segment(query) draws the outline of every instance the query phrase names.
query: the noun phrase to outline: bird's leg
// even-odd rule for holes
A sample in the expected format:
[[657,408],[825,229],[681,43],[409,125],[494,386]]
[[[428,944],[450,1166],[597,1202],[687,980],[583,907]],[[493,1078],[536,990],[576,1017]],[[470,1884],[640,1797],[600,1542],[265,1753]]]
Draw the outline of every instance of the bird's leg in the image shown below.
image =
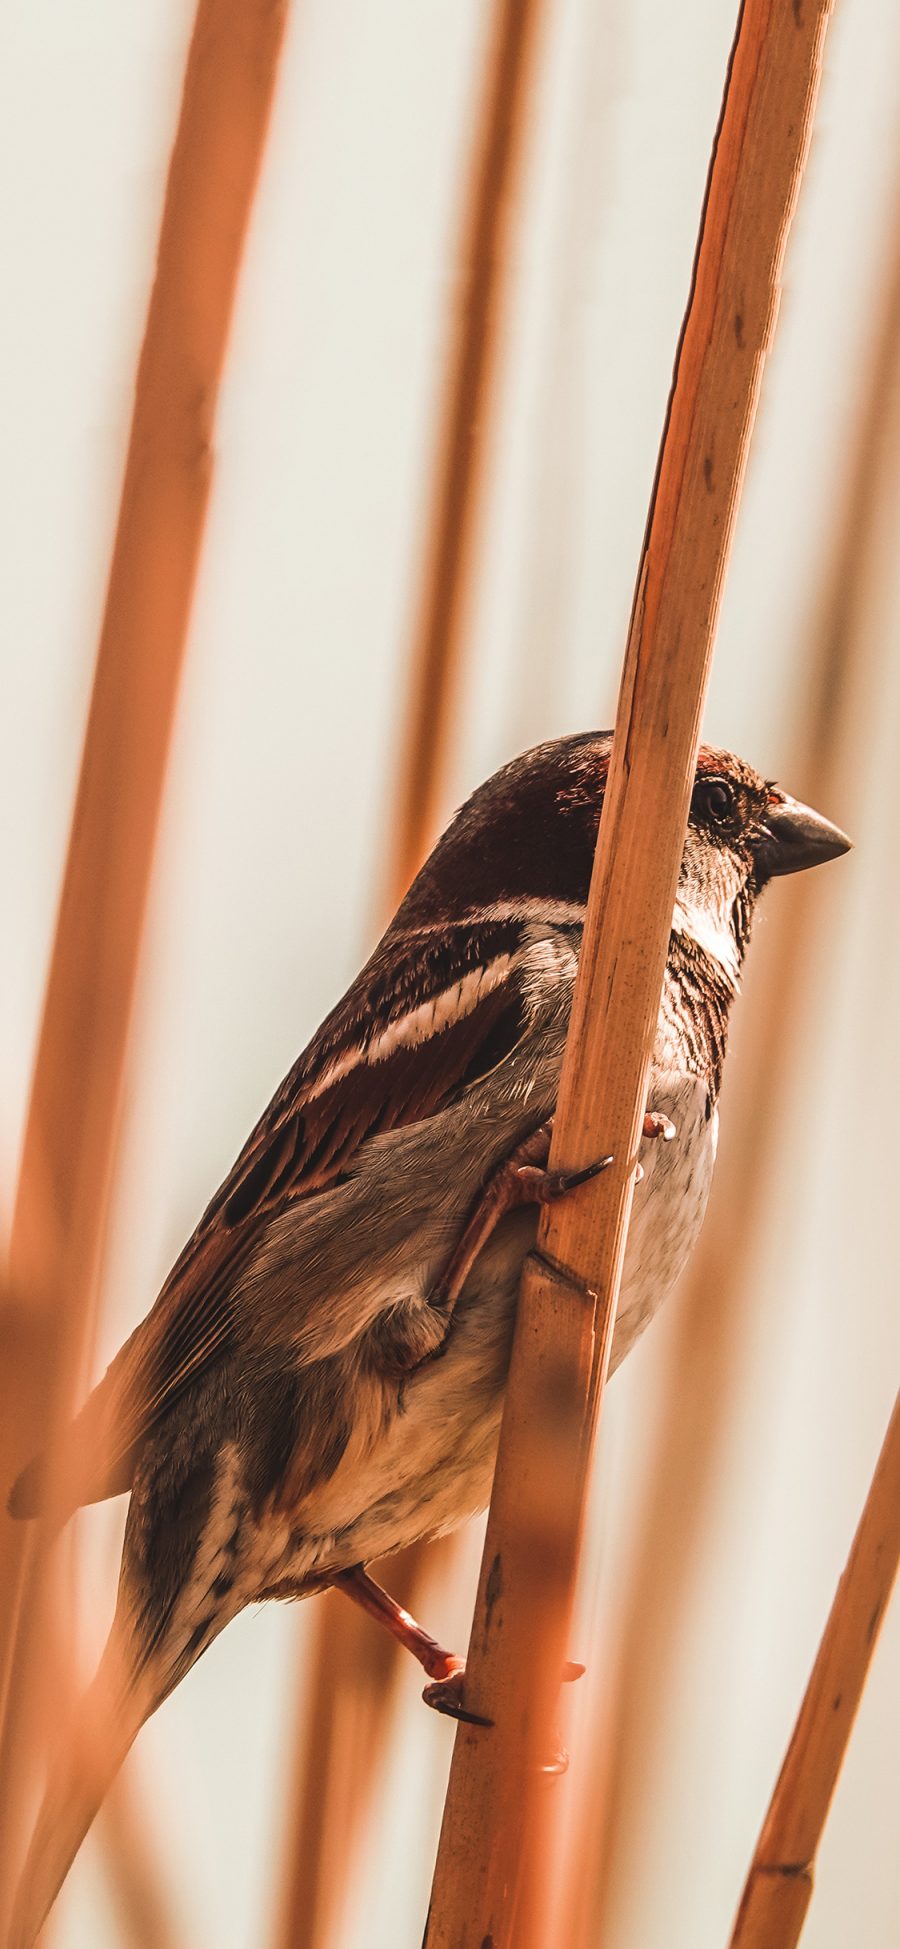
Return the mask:
[[[492,1723],[477,1715],[466,1712],[462,1705],[462,1682],[466,1661],[446,1650],[423,1629],[410,1614],[392,1598],[367,1572],[361,1564],[339,1573],[333,1579],[334,1585],[384,1628],[412,1654],[435,1684],[425,1688],[423,1695],[427,1703],[469,1723],[486,1726]],[[428,1695],[442,1692],[442,1687],[449,1687],[444,1704]]]
[[[496,1169],[482,1189],[457,1244],[445,1266],[428,1303],[445,1316],[448,1326],[457,1300],[474,1263],[500,1220],[510,1211],[523,1206],[551,1204],[607,1168],[613,1160],[609,1155],[578,1171],[552,1171],[547,1169],[553,1121],[548,1120],[527,1136]],[[428,1358],[435,1358],[443,1349],[441,1345]]]
[[[334,1575],[333,1584],[385,1629],[415,1657],[433,1682],[423,1688],[423,1700],[434,1709],[454,1718],[476,1726],[491,1727],[493,1721],[466,1710],[463,1703],[464,1659],[447,1651],[359,1565]],[[565,1771],[568,1762],[564,1750],[557,1746],[540,1770],[548,1775]],[[562,1672],[563,1682],[573,1682],[583,1674],[585,1668],[581,1663],[567,1662]]]

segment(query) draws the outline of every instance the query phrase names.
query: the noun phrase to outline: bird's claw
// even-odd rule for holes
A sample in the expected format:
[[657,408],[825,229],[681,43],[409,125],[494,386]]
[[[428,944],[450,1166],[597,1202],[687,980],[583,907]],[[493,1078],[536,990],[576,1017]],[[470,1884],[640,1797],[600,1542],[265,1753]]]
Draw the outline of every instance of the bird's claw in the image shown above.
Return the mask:
[[[446,1675],[425,1686],[422,1695],[423,1701],[431,1708],[464,1723],[490,1729],[495,1723],[491,1719],[467,1710],[464,1703],[465,1660],[453,1658],[448,1660],[449,1669]],[[568,1755],[558,1740],[552,1753],[539,1767],[539,1772],[548,1777],[555,1777],[565,1772],[568,1766]],[[563,1667],[562,1680],[566,1683],[576,1682],[585,1673],[585,1666],[579,1662],[567,1661]]]
[[643,1136],[647,1139],[661,1138],[666,1142],[672,1142],[677,1134],[675,1124],[666,1116],[659,1112],[646,1112],[643,1121]]
[[528,1194],[528,1201],[540,1204],[551,1204],[607,1169],[614,1161],[612,1155],[605,1155],[582,1169],[571,1171],[553,1170],[528,1163],[517,1166],[517,1175],[523,1188]]
[[424,1688],[422,1695],[423,1701],[433,1709],[464,1723],[489,1728],[495,1723],[490,1719],[468,1711],[463,1705],[463,1688],[465,1673],[465,1664],[461,1661],[458,1669],[443,1678],[431,1683]]

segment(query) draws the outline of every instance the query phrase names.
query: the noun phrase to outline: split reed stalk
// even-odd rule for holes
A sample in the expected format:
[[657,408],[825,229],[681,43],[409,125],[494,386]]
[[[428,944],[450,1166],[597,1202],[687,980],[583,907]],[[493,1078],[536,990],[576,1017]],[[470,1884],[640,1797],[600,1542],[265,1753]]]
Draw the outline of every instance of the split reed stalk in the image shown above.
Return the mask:
[[[493,427],[500,332],[509,277],[509,239],[527,136],[529,100],[543,0],[500,0],[495,9],[460,248],[460,298],[451,336],[439,425],[430,529],[425,549],[418,619],[410,656],[406,726],[400,758],[384,908],[393,913],[433,842],[443,807],[465,649],[467,605],[483,504],[482,485]],[[388,1737],[398,1678],[409,1656],[338,1594],[319,1601],[296,1735],[295,1777],[290,1797],[284,1886],[275,1933],[281,1949],[324,1949],[335,1937]],[[383,1567],[392,1594],[415,1614],[427,1574],[453,1555],[453,1540],[413,1547]]]
[[900,1559],[900,1400],[898,1396],[848,1561],[838,1588],[791,1741],[756,1849],[730,1943],[730,1949],[796,1949],[811,1894],[816,1853]]
[[[54,1438],[68,1416],[88,1344],[109,1196],[121,1085],[167,753],[210,487],[214,414],[242,251],[262,154],[285,18],[285,0],[200,0],[188,59],[180,120],[169,172],[156,271],[138,374],[124,479],[81,767],[36,1055],[11,1241],[9,1295],[0,1323],[0,1355],[7,1384],[0,1436],[2,1493],[29,1452],[50,1442],[49,1497],[60,1468]],[[41,1558],[32,1528],[11,1523],[0,1515],[0,1702],[4,1707],[0,1756],[0,1916],[9,1891],[35,1750],[41,1670]]]
[[[727,1127],[708,1216],[683,1294],[669,1364],[671,1375],[655,1436],[639,1545],[616,1636],[622,1648],[601,1700],[602,1752],[597,1739],[597,1793],[608,1795],[609,1817],[589,1848],[591,1790],[585,1796],[573,1855],[591,1864],[568,1916],[565,1939],[584,1948],[609,1939],[646,1844],[646,1784],[694,1590],[725,1432],[741,1380],[746,1313],[745,1260],[750,1243],[765,1228],[778,1163],[772,1135],[783,1128],[799,1087],[809,992],[827,958],[829,910],[823,886],[814,875],[800,877],[770,919],[747,1001],[748,1015],[729,1085]],[[847,781],[863,777],[854,754],[866,748],[892,634],[872,616],[882,569],[879,534],[900,473],[900,242],[875,309],[875,327],[848,479],[833,534],[823,545],[824,579],[809,630],[809,652],[800,670],[794,755],[785,778],[812,805],[828,807],[851,832],[858,822]],[[900,241],[900,188],[886,233]]]
[[[461,1724],[457,1734],[426,1934],[427,1949],[503,1948],[546,1941],[546,1832],[537,1770],[546,1752],[567,1645],[593,1441],[609,1355],[648,1076],[721,588],[765,356],[776,317],[780,266],[809,136],[828,9],[827,0],[788,10],[773,0],[744,0],[732,55],[707,189],[693,278],[639,572],[551,1154],[553,1166],[574,1170],[611,1151],[613,1167],[542,1216],[537,1251],[526,1264],[466,1676],[466,1705],[492,1722],[490,1730]],[[527,1878],[519,1872],[524,1847],[530,1859]]]

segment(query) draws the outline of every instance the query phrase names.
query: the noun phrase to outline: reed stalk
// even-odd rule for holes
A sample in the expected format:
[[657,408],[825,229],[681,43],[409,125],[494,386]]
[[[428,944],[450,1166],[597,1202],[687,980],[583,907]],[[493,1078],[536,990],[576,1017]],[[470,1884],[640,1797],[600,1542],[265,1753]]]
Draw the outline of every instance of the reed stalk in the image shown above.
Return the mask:
[[900,1559],[900,1399],[898,1395],[852,1548],[835,1597],[799,1715],[757,1845],[730,1942],[730,1949],[796,1949],[811,1896],[816,1853]]
[[496,0],[470,192],[464,219],[461,296],[450,346],[439,424],[434,494],[412,652],[408,717],[398,771],[395,856],[391,864],[390,893],[402,896],[434,841],[446,790],[447,727],[452,725],[461,680],[468,599],[473,574],[483,482],[492,426],[491,410],[507,281],[510,233],[528,123],[528,100],[544,0]]
[[[327,1592],[316,1602],[312,1644],[303,1648],[309,1671],[304,1674],[293,1742],[295,1756],[275,1939],[282,1949],[324,1949],[337,1940],[385,1756],[402,1665],[410,1662],[392,1639],[335,1592]],[[418,1547],[386,1561],[378,1570],[394,1596],[409,1609],[422,1589],[424,1548]]]
[[[29,1452],[48,1444],[50,1501],[59,1467],[54,1438],[68,1417],[89,1338],[113,1166],[120,1094],[167,754],[212,475],[214,414],[242,252],[263,149],[285,17],[285,0],[200,0],[187,64],[180,119],[168,177],[156,270],[138,373],[123,486],[81,765],[37,1047],[11,1238],[9,1290],[0,1321],[6,1407],[0,1427],[0,1477],[4,1490]],[[0,1918],[9,1894],[35,1753],[42,1669],[42,1563],[34,1527],[13,1524],[0,1515],[0,1809]]]
[[765,356],[776,318],[781,260],[807,148],[828,10],[827,0],[787,10],[774,0],[746,0],[741,10],[709,176],[694,272],[639,571],[551,1155],[552,1165],[574,1170],[611,1151],[613,1167],[542,1217],[536,1252],[526,1264],[466,1676],[466,1707],[491,1721],[490,1729],[461,1724],[457,1734],[425,1939],[428,1949],[546,1942],[546,1809],[537,1771],[551,1742],[551,1724],[567,1647],[593,1442],[608,1363],[652,1049],[719,601]]
[[[582,1803],[574,1852],[590,1865],[567,1921],[566,1940],[584,1948],[611,1937],[646,1844],[646,1778],[658,1746],[658,1724],[671,1692],[719,1473],[722,1444],[740,1385],[746,1329],[745,1251],[767,1225],[777,1164],[772,1138],[783,1126],[802,1080],[801,1061],[809,993],[828,958],[828,909],[815,875],[800,876],[769,920],[746,1004],[748,1014],[729,1085],[729,1114],[709,1214],[681,1296],[669,1365],[671,1375],[654,1435],[646,1504],[616,1638],[621,1647],[600,1705],[604,1745],[593,1739],[596,1773]],[[891,653],[890,628],[872,615],[883,573],[881,536],[900,473],[900,245],[873,306],[874,330],[851,453],[834,529],[823,541],[824,574],[808,627],[809,649],[798,674],[791,781],[810,804],[829,806],[852,832],[862,811],[851,795],[881,695],[885,660]],[[587,1851],[591,1804],[601,1790],[608,1795],[609,1811],[599,1843]],[[900,182],[886,231],[900,239]]]
[[[486,77],[478,110],[471,176],[462,220],[460,297],[450,337],[417,622],[409,662],[406,726],[400,753],[384,909],[392,914],[433,843],[446,792],[465,649],[468,595],[482,511],[482,482],[493,429],[499,337],[509,277],[509,238],[527,135],[529,94],[543,0],[498,0],[491,25]],[[311,1648],[303,1649],[310,1666],[299,1712],[284,1871],[275,1935],[281,1949],[324,1949],[335,1937],[383,1759],[405,1654],[338,1594],[318,1603]],[[454,1553],[452,1538],[413,1547],[383,1568],[393,1595],[415,1613],[425,1579]]]

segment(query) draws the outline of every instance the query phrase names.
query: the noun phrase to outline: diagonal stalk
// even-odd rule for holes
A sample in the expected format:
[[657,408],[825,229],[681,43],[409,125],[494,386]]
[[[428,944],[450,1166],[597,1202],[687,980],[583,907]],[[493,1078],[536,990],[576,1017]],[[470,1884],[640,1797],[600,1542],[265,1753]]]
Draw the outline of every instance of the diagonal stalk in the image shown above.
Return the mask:
[[639,570],[550,1164],[574,1170],[611,1151],[616,1164],[583,1191],[545,1214],[523,1283],[466,1678],[466,1706],[492,1721],[491,1731],[461,1725],[457,1734],[425,1940],[428,1949],[546,1942],[547,1799],[536,1771],[548,1747],[571,1617],[593,1442],[608,1362],[630,1210],[637,1150],[720,595],[765,359],[777,312],[780,268],[809,138],[828,8],[826,0],[787,9],[775,0],[746,0],[741,10],[709,176],[694,273]]
[[[80,773],[35,1061],[10,1249],[9,1291],[0,1310],[0,1355],[7,1384],[0,1430],[0,1482],[3,1492],[29,1453],[49,1442],[52,1504],[54,1436],[69,1415],[91,1324],[115,1150],[119,1101],[167,756],[210,490],[215,410],[244,243],[264,145],[285,19],[286,0],[200,0],[187,64],[180,120],[169,172],[156,270],[138,373],[126,465]],[[29,1527],[13,1523],[0,1512],[0,1914],[14,1867],[39,1722],[44,1554]],[[18,1683],[7,1686],[14,1660]]]

